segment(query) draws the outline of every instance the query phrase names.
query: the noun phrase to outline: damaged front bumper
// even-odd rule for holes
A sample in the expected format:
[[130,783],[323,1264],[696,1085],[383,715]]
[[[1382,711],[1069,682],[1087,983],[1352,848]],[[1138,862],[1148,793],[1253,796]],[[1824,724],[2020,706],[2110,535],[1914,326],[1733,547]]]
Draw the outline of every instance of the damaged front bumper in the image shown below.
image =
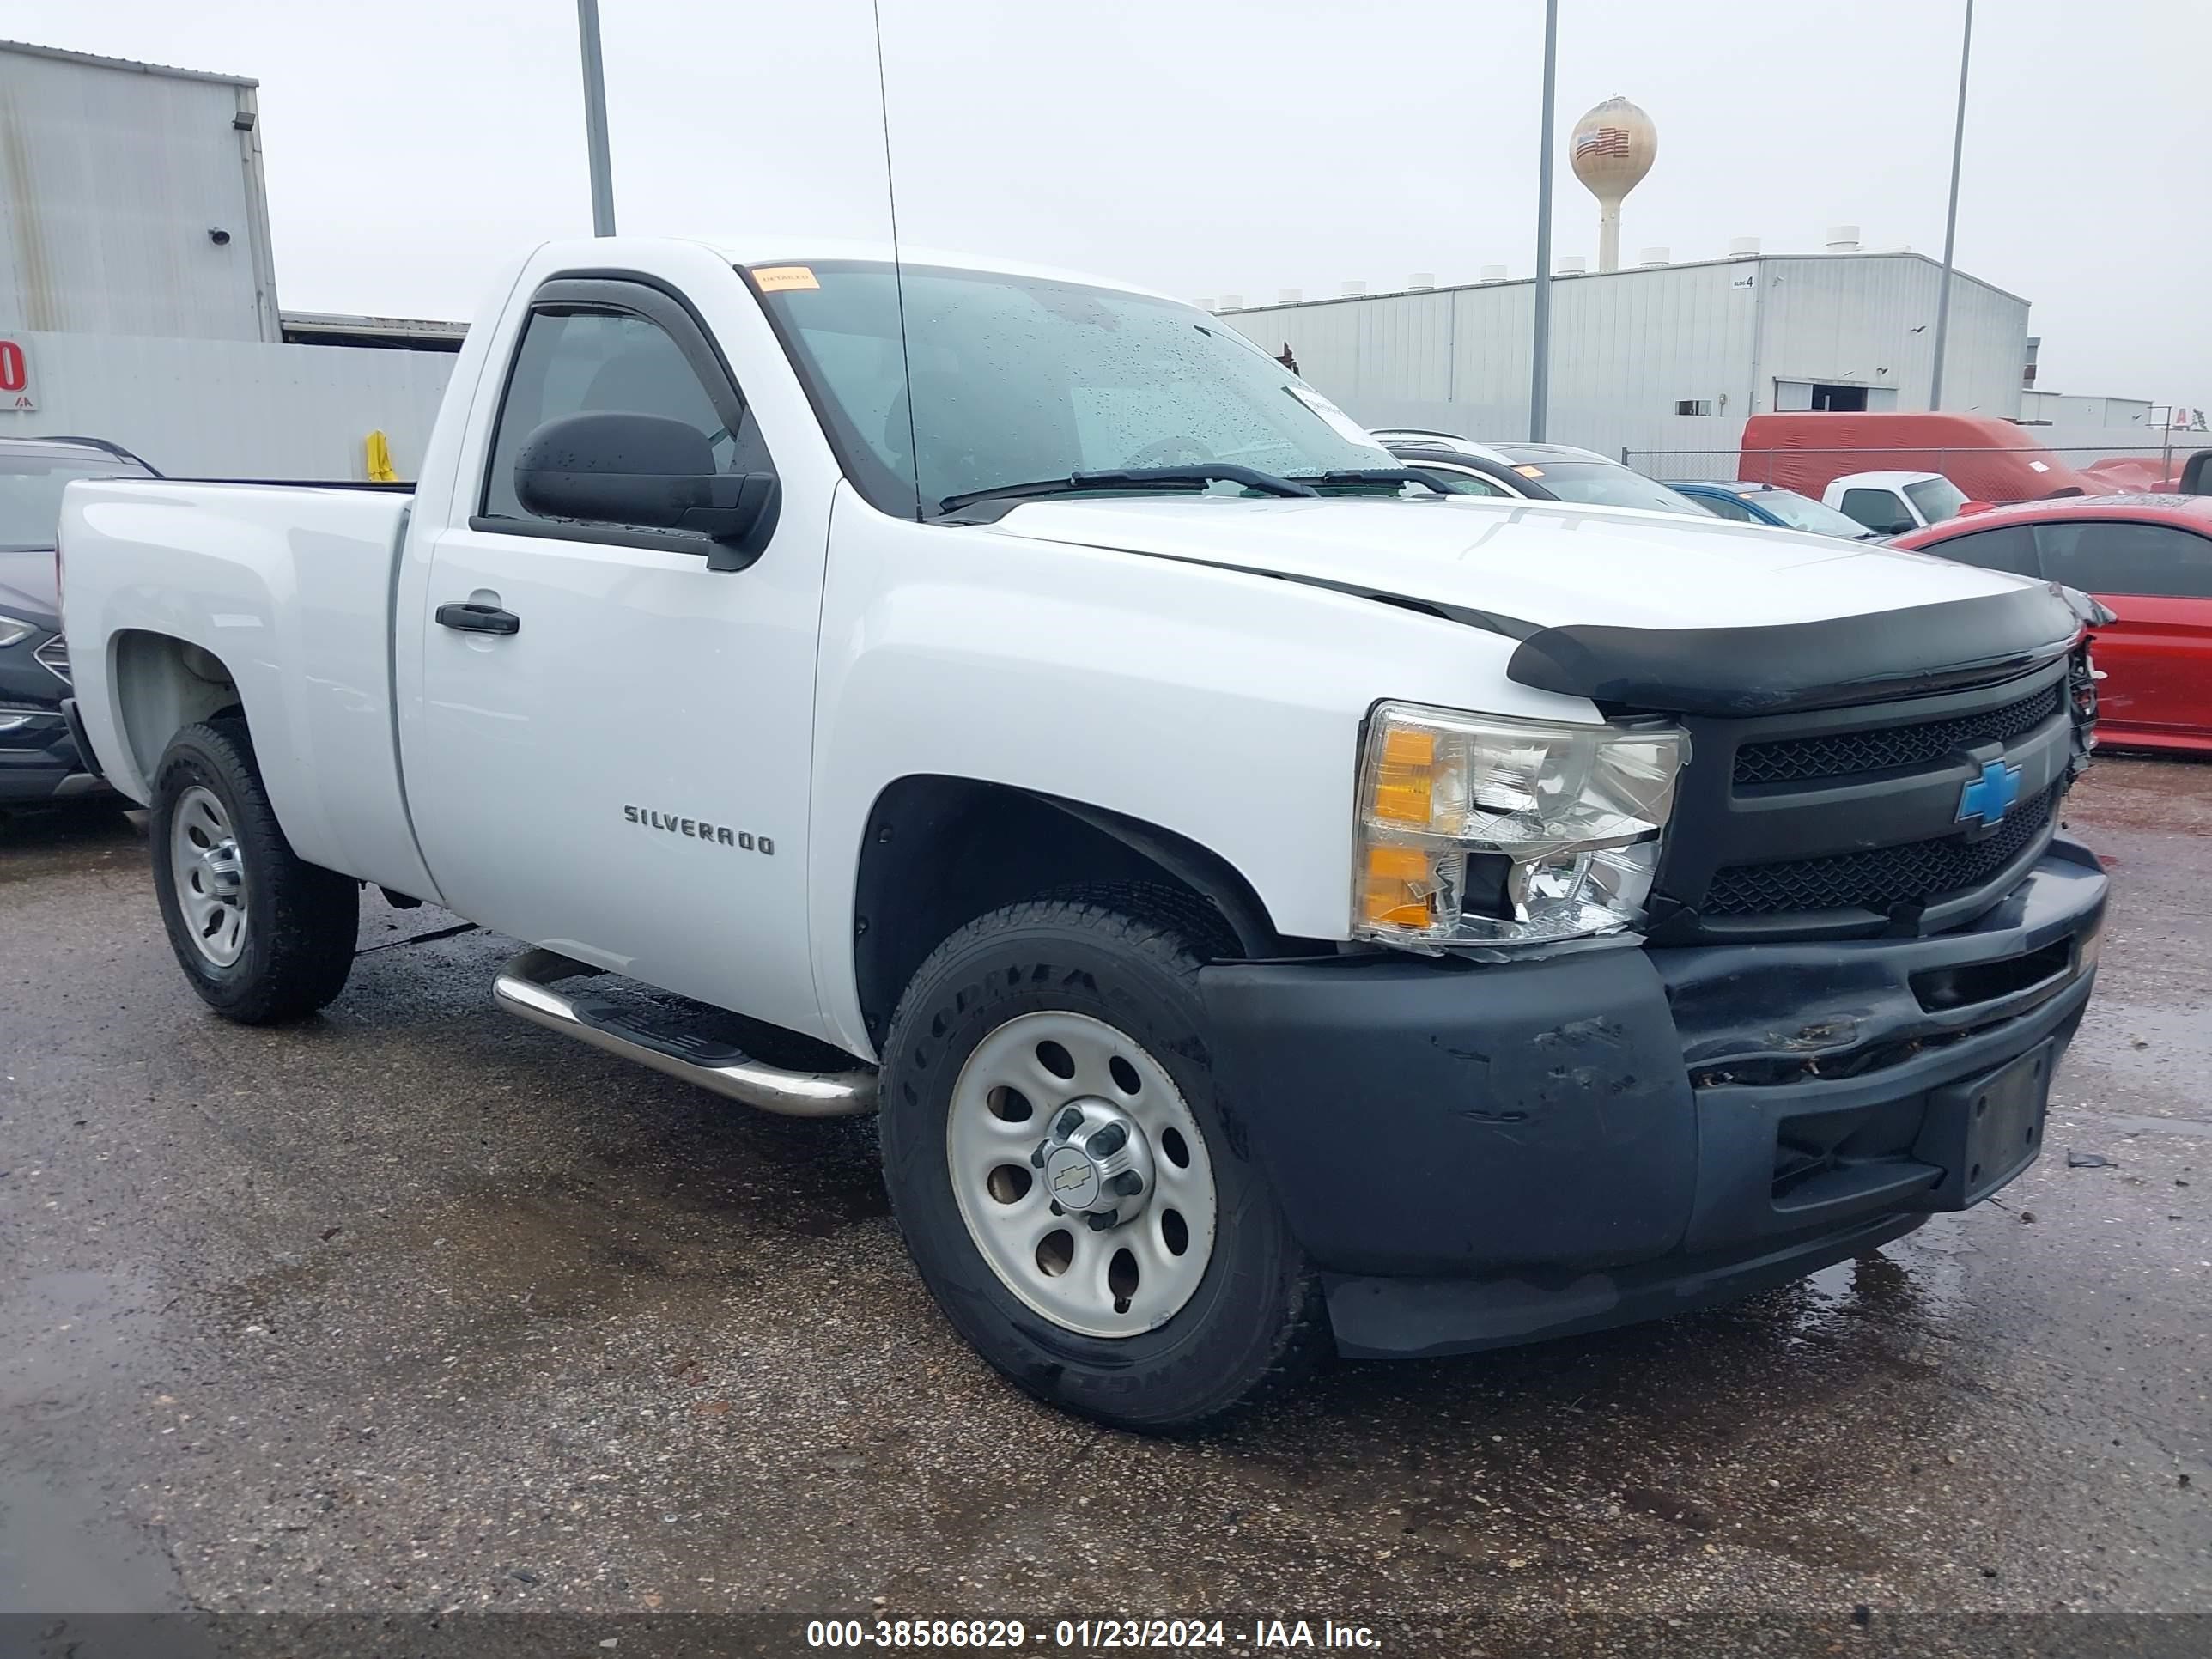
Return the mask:
[[1361,1356],[1436,1354],[1490,1347],[1682,1311],[1784,1282],[1908,1232],[1933,1212],[1968,1207],[2016,1176],[2037,1155],[2048,1080],[2090,994],[2107,884],[2092,853],[2062,836],[2013,890],[1972,924],[1939,936],[1578,951],[1534,961],[1483,965],[1376,954],[1297,963],[1218,963],[1202,971],[1224,1111],[1268,1172],[1297,1237],[1323,1273],[1340,1348]]

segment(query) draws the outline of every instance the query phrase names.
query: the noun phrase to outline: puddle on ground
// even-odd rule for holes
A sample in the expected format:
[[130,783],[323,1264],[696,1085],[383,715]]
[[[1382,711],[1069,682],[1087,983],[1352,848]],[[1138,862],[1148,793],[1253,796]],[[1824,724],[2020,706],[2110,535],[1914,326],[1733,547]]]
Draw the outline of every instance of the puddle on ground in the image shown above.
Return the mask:
[[10,1425],[53,1423],[97,1408],[96,1385],[118,1368],[132,1341],[149,1340],[154,1319],[143,1286],[126,1278],[96,1270],[63,1270],[33,1274],[0,1291],[0,1328],[10,1335],[0,1354],[0,1410]]
[[0,1328],[11,1334],[0,1356],[0,1615],[149,1613],[185,1607],[179,1576],[166,1551],[92,1489],[57,1480],[44,1470],[46,1449],[75,1437],[101,1434],[118,1407],[110,1386],[131,1346],[149,1342],[154,1317],[141,1286],[128,1278],[89,1269],[33,1273],[0,1296]]
[[1798,1282],[1799,1305],[1791,1310],[1792,1320],[1806,1327],[1823,1323],[1838,1316],[1870,1316],[1904,1325],[1946,1318],[1959,1310],[1965,1297],[1963,1257],[1971,1253],[1961,1216],[1935,1215],[1918,1231],[1871,1254],[1832,1265]]
[[81,1486],[70,1488],[25,1468],[0,1468],[0,1615],[143,1613],[182,1610],[187,1604],[179,1572],[165,1550]]

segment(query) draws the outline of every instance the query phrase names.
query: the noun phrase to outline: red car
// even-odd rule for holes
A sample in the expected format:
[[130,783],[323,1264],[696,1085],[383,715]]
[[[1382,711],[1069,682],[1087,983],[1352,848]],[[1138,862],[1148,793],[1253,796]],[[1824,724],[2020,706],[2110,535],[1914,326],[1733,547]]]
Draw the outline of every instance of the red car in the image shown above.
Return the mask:
[[2212,497],[2155,494],[2116,494],[2018,503],[1978,511],[1901,535],[1891,544],[1979,566],[2046,579],[2090,592],[2118,615],[2118,622],[2095,629],[2095,659],[2106,677],[2100,686],[2099,736],[2113,746],[2212,753]]

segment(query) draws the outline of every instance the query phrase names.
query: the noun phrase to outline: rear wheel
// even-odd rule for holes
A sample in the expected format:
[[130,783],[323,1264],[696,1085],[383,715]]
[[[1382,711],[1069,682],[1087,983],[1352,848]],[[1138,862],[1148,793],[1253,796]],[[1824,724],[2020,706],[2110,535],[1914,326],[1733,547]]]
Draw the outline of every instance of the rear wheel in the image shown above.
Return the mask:
[[300,1018],[324,1006],[339,993],[349,975],[358,931],[358,886],[352,879],[300,860],[283,835],[261,783],[244,721],[222,719],[187,726],[173,739],[155,771],[149,828],[157,896],[173,951],[195,990],[215,1011],[240,1023],[264,1024]]
[[1229,1133],[1213,1090],[1189,923],[1133,915],[1125,902],[1049,901],[1009,907],[964,927],[927,959],[902,998],[884,1053],[881,1133],[892,1204],[918,1268],[952,1322],[987,1359],[1024,1388],[1058,1406],[1127,1427],[1162,1431],[1200,1425],[1304,1364],[1316,1351],[1322,1329],[1316,1284],[1265,1180]]

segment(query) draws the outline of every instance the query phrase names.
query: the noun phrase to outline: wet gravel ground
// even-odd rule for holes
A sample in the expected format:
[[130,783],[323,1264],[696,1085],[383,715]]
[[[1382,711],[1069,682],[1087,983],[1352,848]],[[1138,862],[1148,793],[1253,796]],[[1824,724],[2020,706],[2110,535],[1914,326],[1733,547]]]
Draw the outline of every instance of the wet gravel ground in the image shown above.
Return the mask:
[[1334,1368],[1302,1392],[1204,1440],[1154,1443],[1072,1422],[1002,1385],[933,1314],[888,1222],[867,1127],[763,1118],[494,1012],[488,982],[509,944],[477,933],[414,944],[453,918],[368,906],[352,986],[323,1018],[282,1031],[228,1028],[205,1012],[174,969],[155,914],[142,834],[119,813],[12,819],[0,839],[0,1612],[511,1609],[890,1613],[1176,1613],[1369,1620],[1401,1651],[1464,1652],[1465,1632],[1516,1613],[2212,1611],[2212,1103],[2203,1085],[2212,1042],[2212,766],[2106,759],[2073,801],[2070,820],[2109,858],[2117,885],[2099,995],[2059,1079],[2045,1158],[1996,1200],[1805,1283],[1719,1312],[1479,1358]]

